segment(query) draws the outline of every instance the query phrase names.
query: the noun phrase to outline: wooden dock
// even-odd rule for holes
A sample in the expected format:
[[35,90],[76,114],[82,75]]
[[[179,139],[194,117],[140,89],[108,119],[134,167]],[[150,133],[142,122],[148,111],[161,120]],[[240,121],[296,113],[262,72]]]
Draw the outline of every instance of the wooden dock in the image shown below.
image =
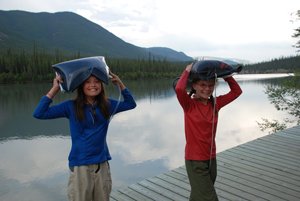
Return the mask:
[[[270,200],[274,201],[278,200],[295,201],[300,201],[300,126],[296,126],[286,130],[262,137],[252,141],[224,151],[217,154],[218,175],[215,185],[216,190],[220,201],[247,200],[255,201],[258,200]],[[190,186],[186,171],[184,166],[178,168],[115,191],[111,193],[111,201],[141,201],[145,200],[170,201],[170,200],[183,201],[188,200],[190,192]]]

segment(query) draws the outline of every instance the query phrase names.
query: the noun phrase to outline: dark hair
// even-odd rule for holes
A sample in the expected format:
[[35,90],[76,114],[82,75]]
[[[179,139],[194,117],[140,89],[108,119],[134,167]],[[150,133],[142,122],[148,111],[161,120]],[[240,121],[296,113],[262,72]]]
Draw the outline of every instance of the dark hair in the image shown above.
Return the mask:
[[[198,78],[198,79],[194,79],[191,83],[191,89],[188,95],[191,97],[192,95],[196,93],[196,91],[193,87],[193,84],[195,84],[202,79]],[[214,98],[212,94],[208,100],[209,102],[212,106],[214,109]],[[218,112],[215,108],[215,115],[219,114],[218,113]],[[198,99],[202,100],[200,98],[196,98]]]
[[[77,96],[75,100],[74,101],[73,109],[77,120],[81,120],[85,122],[86,121],[85,118],[84,107],[86,99],[85,100],[85,95],[83,89],[83,87],[84,83],[83,83],[79,85],[77,89]],[[109,106],[110,101],[109,100],[106,96],[106,93],[104,84],[100,79],[101,83],[101,90],[100,94],[95,97],[95,101],[99,102],[98,106],[100,109],[101,114],[107,119],[111,118],[110,117]]]

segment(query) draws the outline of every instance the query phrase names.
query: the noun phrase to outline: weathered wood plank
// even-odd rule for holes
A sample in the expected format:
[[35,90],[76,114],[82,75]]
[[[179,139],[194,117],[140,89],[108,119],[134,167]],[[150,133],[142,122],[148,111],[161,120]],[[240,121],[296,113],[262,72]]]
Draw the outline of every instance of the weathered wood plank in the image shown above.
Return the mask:
[[241,171],[243,171],[248,174],[254,174],[258,177],[265,178],[271,180],[276,183],[277,182],[284,186],[288,187],[294,190],[299,190],[299,186],[296,185],[287,178],[280,175],[278,175],[274,174],[262,169],[252,167],[241,163],[226,159],[222,158],[218,158],[218,161],[221,162],[227,163],[228,165],[232,165],[231,168],[237,168]]
[[300,160],[300,157],[294,155],[295,151],[299,151],[298,149],[294,150],[290,147],[283,147],[278,145],[278,146],[267,143],[260,140],[257,140],[253,142],[250,144],[255,145],[261,147],[262,147],[272,150],[282,153],[293,155],[293,157],[299,158]]
[[272,136],[268,136],[268,140],[269,139],[280,141],[284,143],[285,144],[291,145],[291,144],[295,146],[298,146],[299,144],[298,145],[299,141],[297,140],[289,139],[283,136],[279,135],[275,136],[277,135],[270,135]]
[[154,178],[150,178],[146,180],[149,181],[158,185],[174,193],[182,196],[186,198],[189,198],[190,193],[190,189],[185,189],[178,186],[174,185],[170,183],[160,179],[156,177],[152,177]]
[[217,181],[219,181],[215,183],[215,188],[218,189],[222,190],[226,192],[230,192],[230,200],[237,200],[235,199],[242,200],[264,200],[260,198],[254,195],[253,195],[246,191],[241,190],[238,188],[236,188],[236,185],[230,186],[227,182],[229,181],[225,181],[225,182],[220,178],[218,179],[217,177]]
[[181,166],[181,167],[174,170],[172,170],[180,174],[187,176],[186,167],[185,166]]
[[282,192],[277,192],[279,191],[268,187],[268,183],[267,186],[263,185],[260,181],[256,181],[248,177],[246,180],[243,175],[239,177],[234,174],[230,174],[222,171],[221,169],[219,172],[218,170],[218,181],[221,181],[222,177],[225,180],[227,180],[228,185],[232,185],[232,183],[238,185],[237,189],[238,188],[245,191],[249,192],[261,198],[263,198],[269,200],[275,200],[284,199],[288,198],[290,201],[298,199],[298,198]]
[[154,200],[167,201],[173,200],[171,199],[170,199],[157,193],[156,192],[144,187],[145,186],[143,186],[139,184],[132,184],[134,185],[130,185],[128,188],[141,194],[145,196]]
[[156,176],[156,177],[162,180],[170,183],[183,189],[185,189],[189,191],[190,191],[190,185],[188,183],[175,179],[174,178],[164,174],[163,174]]
[[112,191],[114,192],[110,194],[111,201],[115,200],[120,201],[135,201],[135,200],[131,198],[117,190],[116,191]]
[[266,172],[269,176],[273,176],[275,178],[280,178],[284,181],[288,181],[294,185],[297,185],[300,189],[300,177],[296,175],[294,175],[289,172],[285,172],[281,170],[278,169],[278,167],[274,168],[270,167],[269,164],[263,165],[258,164],[254,162],[249,162],[249,161],[236,158],[228,156],[229,155],[225,154],[223,156],[222,154],[222,159],[233,161],[247,166],[252,168],[254,170],[258,170]]
[[294,140],[292,141],[293,140],[288,140],[285,138],[276,137],[268,136],[269,137],[265,138],[266,137],[260,138],[256,140],[261,140],[269,143],[273,145],[277,145],[278,143],[278,145],[286,147],[287,146],[291,147],[293,149],[299,149],[299,141]]
[[280,155],[281,154],[276,154],[276,152],[273,152],[269,150],[258,150],[257,147],[255,147],[243,145],[244,146],[239,146],[240,149],[244,149],[246,151],[251,152],[257,154],[265,155],[266,157],[275,156],[280,160],[283,162],[284,160],[284,162],[288,161],[292,162],[290,161],[294,161],[296,160]]
[[275,146],[278,148],[283,149],[287,149],[288,147],[288,150],[293,151],[298,151],[296,152],[300,151],[300,150],[299,146],[294,145],[286,142],[285,143],[275,140],[271,138],[260,138],[262,139],[257,139],[256,142],[260,142],[266,144],[264,145]]
[[287,138],[296,140],[300,140],[300,136],[298,134],[294,134],[291,130],[284,130],[286,131],[282,131],[277,133],[271,134],[276,136],[278,135],[279,136],[285,136]]
[[188,198],[184,197],[169,190],[163,187],[149,181],[145,180],[140,182],[139,183],[139,184],[157,193],[167,197],[171,199],[172,200],[177,201],[181,201],[188,200]]
[[115,199],[111,197],[110,197],[110,201],[119,201]]
[[189,184],[189,180],[187,176],[188,175],[184,175],[174,171],[170,171],[165,173],[164,174],[179,180],[188,184]]
[[263,190],[272,194],[280,198],[290,200],[295,200],[295,196],[298,200],[300,197],[300,192],[298,191],[293,190],[284,186],[280,185],[278,181],[274,179],[273,181],[267,180],[263,178],[252,175],[244,174],[246,173],[241,171],[241,172],[237,170],[233,170],[229,168],[223,168],[223,163],[218,163],[218,166],[220,166],[218,173],[218,175],[223,175],[221,174],[226,173],[234,176],[238,178],[248,180],[248,181],[256,183],[263,186]]
[[287,188],[288,188],[288,183],[283,182],[278,180],[275,178],[266,176],[266,175],[253,171],[247,170],[241,167],[238,167],[233,164],[225,163],[220,160],[218,162],[219,171],[221,169],[222,171],[226,170],[230,170],[240,174],[242,177],[242,175],[246,175],[252,177],[253,179],[266,181],[266,182],[270,183],[270,185],[274,184],[275,185],[281,184],[283,186]]
[[283,161],[279,158],[273,155],[270,155],[262,154],[258,152],[249,151],[248,149],[244,149],[239,147],[234,148],[236,149],[231,149],[226,151],[227,154],[234,153],[240,155],[240,157],[248,158],[257,160],[261,161],[275,165],[279,166],[282,168],[286,168],[294,171],[298,171],[300,167],[300,163],[296,161],[288,161],[288,160],[283,163]]
[[256,149],[260,149],[258,150],[263,153],[266,152],[274,154],[280,156],[278,157],[287,158],[291,158],[295,160],[300,160],[300,156],[295,155],[295,153],[291,154],[292,153],[286,153],[286,151],[282,150],[271,149],[271,147],[266,147],[258,145],[252,144],[254,143],[250,143],[248,144],[244,144],[243,146],[247,147],[251,147]]
[[296,135],[298,138],[300,133],[299,128],[293,127],[291,127],[291,128],[283,130],[284,131],[279,131],[282,133],[283,132],[287,132],[293,135]]
[[122,188],[117,191],[119,191],[124,194],[126,194],[126,195],[134,200],[139,201],[152,201],[154,200],[141,194],[128,188]]
[[[255,164],[261,166],[262,168],[265,166],[271,169],[276,173],[279,171],[280,172],[287,173],[290,177],[294,179],[299,178],[298,180],[300,180],[300,172],[296,171],[296,168],[289,168],[292,166],[286,166],[284,163],[276,161],[275,162],[272,160],[268,160],[268,158],[264,158],[254,157],[253,159],[253,156],[245,155],[241,153],[236,153],[229,151],[225,152],[223,152],[221,156],[226,156],[226,158],[235,158],[243,161],[246,162],[246,161],[252,164]],[[274,168],[274,167],[276,167],[275,171]]]

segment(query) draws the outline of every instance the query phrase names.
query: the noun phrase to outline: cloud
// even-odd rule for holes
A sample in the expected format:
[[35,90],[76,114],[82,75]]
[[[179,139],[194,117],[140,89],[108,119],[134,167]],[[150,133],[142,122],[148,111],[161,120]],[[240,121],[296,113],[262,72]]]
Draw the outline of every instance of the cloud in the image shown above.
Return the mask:
[[[2,153],[9,153],[9,158],[7,154],[2,154],[0,157],[1,160],[0,169],[4,171],[7,178],[18,180],[20,183],[24,183],[47,178],[57,174],[68,173],[68,155],[70,150],[71,138],[54,138],[50,139],[46,137],[44,138],[40,138],[36,138],[29,141],[27,140],[13,140],[8,142],[1,145],[0,149]],[[55,149],[51,148],[55,147]]]
[[[295,48],[291,47],[298,40],[291,38],[295,28],[299,27],[299,21],[293,23],[289,21],[293,19],[290,14],[300,8],[300,1],[296,0],[291,0],[285,3],[278,1],[265,0],[265,1],[258,0],[246,1],[230,0],[226,1],[220,0],[211,1],[197,0],[190,0],[180,1],[166,0],[162,1],[154,0],[145,0],[141,1],[133,0],[77,0],[73,1],[69,0],[52,1],[48,0],[22,0],[8,1],[1,0],[0,5],[2,9],[7,10],[16,9],[37,12],[45,11],[49,12],[68,11],[74,12],[98,24],[125,41],[134,45],[142,47],[168,47],[175,50],[184,52],[190,56],[204,56],[206,55],[218,57],[229,55],[247,60],[258,61],[265,60],[283,55],[295,55]],[[282,50],[281,45],[279,45],[284,43],[291,46]],[[240,51],[231,51],[243,46],[246,47]],[[262,45],[268,45],[272,45],[261,48]],[[259,45],[255,48],[252,44]]]

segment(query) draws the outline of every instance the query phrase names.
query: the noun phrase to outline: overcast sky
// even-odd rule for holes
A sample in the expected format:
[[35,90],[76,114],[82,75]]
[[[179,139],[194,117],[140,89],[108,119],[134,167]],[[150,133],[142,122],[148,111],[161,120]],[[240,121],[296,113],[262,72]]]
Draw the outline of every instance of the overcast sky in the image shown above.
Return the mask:
[[275,58],[293,56],[297,55],[296,48],[292,47],[298,40],[291,37],[295,31],[294,29],[300,27],[300,21],[294,22],[290,22],[296,18],[290,14],[300,9],[300,0],[243,0],[167,0],[13,0],[9,1],[5,0],[0,0],[0,10],[20,10],[34,12],[53,12],[70,11],[76,13],[98,24],[125,41],[134,45],[142,47],[167,47],[177,51],[181,51],[192,57],[199,57],[206,56],[228,58],[236,58],[256,62],[267,61]]

